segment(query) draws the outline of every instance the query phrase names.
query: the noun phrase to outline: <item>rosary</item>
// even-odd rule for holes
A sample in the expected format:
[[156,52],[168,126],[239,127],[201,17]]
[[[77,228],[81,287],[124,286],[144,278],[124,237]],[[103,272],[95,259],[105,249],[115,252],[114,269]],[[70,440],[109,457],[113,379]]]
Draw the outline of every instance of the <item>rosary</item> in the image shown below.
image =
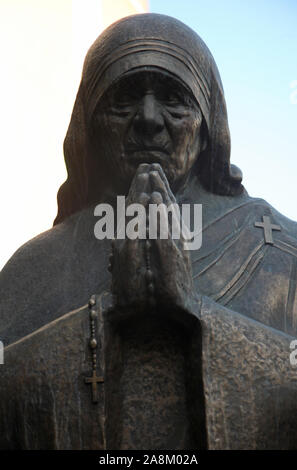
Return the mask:
[[95,296],[91,296],[89,303],[89,308],[90,330],[90,335],[89,346],[91,350],[92,358],[92,377],[85,377],[85,384],[92,384],[92,401],[94,404],[98,403],[98,396],[97,383],[104,383],[104,378],[100,376],[98,377],[96,373],[97,367],[97,351],[98,345],[96,337],[96,323],[98,319],[98,315],[95,307],[96,305],[96,301]]

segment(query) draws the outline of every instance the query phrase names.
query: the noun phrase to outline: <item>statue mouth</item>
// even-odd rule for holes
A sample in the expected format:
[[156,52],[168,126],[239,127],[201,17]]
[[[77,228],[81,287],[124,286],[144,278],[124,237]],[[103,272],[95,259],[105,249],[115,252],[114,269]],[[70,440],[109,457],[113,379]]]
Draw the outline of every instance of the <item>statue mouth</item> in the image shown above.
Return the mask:
[[130,153],[152,152],[157,152],[164,153],[168,155],[169,155],[169,151],[167,150],[166,146],[156,145],[148,146],[144,145],[142,146],[130,146],[126,149]]
[[168,161],[169,152],[163,148],[157,147],[144,147],[144,148],[133,150],[129,152],[129,157],[128,157],[131,162],[139,164],[140,163],[158,163],[163,164]]

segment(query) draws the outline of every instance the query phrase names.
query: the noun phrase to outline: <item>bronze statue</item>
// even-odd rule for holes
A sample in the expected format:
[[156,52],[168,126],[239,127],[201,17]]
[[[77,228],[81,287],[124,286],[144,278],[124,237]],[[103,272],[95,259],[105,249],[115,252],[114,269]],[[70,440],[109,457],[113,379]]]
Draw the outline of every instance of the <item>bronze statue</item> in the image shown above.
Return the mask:
[[[81,82],[64,145],[68,178],[58,192],[58,212],[53,228],[30,241],[18,250],[1,272],[1,293],[0,338],[5,344],[5,363],[0,369],[2,387],[0,393],[0,447],[34,449],[296,449],[296,371],[290,362],[290,345],[296,335],[297,319],[297,226],[261,199],[251,198],[242,185],[241,171],[230,163],[230,140],[224,94],[218,71],[210,52],[197,34],[177,20],[163,15],[145,14],[125,18],[111,25],[94,43],[86,56]],[[127,204],[203,204],[203,240],[200,250],[184,250],[184,239],[108,239],[98,240],[94,235],[94,208],[101,202],[116,208],[117,195],[125,195]]]

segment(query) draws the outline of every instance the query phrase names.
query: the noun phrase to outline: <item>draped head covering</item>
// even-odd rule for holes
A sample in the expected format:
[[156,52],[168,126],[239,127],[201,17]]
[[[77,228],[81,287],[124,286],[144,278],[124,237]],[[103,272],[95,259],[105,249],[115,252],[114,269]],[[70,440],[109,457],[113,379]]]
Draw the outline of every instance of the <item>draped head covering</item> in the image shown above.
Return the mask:
[[[158,69],[168,72],[184,83],[200,107],[207,130],[207,147],[199,156],[193,169],[204,187],[209,191],[224,195],[236,195],[242,191],[240,170],[230,164],[230,137],[223,89],[218,70],[210,51],[201,39],[194,31],[178,20],[164,15],[149,13],[126,17],[109,26],[96,40],[87,53],[83,68],[82,77],[64,144],[64,153],[68,176],[58,193],[58,214],[54,223],[59,223],[67,217],[93,202],[100,202],[104,196],[104,160],[99,173],[95,174],[97,182],[95,189],[93,180],[94,150],[91,135],[93,117],[102,97],[109,87],[126,73],[142,67]],[[100,154],[95,157],[100,160]]]

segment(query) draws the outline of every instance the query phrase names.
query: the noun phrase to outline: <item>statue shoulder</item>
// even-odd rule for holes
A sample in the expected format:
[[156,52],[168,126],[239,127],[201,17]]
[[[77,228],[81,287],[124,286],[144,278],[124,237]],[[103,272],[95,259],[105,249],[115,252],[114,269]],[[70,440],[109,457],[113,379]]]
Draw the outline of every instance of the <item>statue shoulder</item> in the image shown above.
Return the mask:
[[59,265],[62,261],[61,257],[65,251],[65,242],[69,235],[69,224],[63,223],[48,230],[38,235],[21,246],[7,262],[0,273],[0,290],[7,283],[12,282],[15,287],[26,281],[29,278],[37,280],[42,271],[48,270],[49,266]]
[[109,273],[107,269],[109,253],[109,245],[104,242],[98,243],[93,231],[94,221],[93,210],[82,211],[68,218],[63,222],[34,238],[20,247],[4,267],[0,275],[0,339],[6,344],[16,340],[70,311],[80,307],[86,303],[91,295],[102,291],[109,282]]
[[41,315],[43,311],[43,305],[47,305],[48,299],[53,293],[59,278],[59,272],[62,268],[63,264],[63,252],[62,248],[64,231],[62,227],[54,227],[29,241],[20,247],[9,260],[0,273],[0,338],[6,344],[18,338],[23,328],[25,332],[31,332],[29,322],[34,327],[31,317],[35,317]]

